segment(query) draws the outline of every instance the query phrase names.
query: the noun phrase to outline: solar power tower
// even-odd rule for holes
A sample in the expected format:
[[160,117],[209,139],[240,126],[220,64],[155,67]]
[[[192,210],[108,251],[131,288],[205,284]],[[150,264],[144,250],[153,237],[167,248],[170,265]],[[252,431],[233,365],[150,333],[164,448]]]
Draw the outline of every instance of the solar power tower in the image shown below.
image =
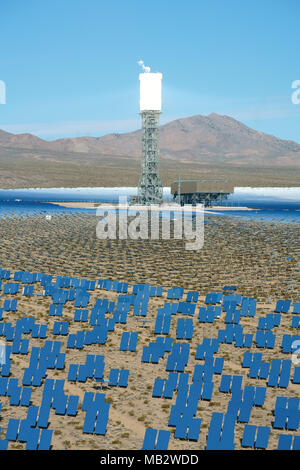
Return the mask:
[[140,113],[142,120],[142,154],[141,175],[138,188],[137,202],[144,205],[159,204],[163,203],[163,189],[159,174],[159,120],[161,112],[161,93],[162,73],[151,73],[149,67],[143,67],[145,72],[139,74],[140,86]]

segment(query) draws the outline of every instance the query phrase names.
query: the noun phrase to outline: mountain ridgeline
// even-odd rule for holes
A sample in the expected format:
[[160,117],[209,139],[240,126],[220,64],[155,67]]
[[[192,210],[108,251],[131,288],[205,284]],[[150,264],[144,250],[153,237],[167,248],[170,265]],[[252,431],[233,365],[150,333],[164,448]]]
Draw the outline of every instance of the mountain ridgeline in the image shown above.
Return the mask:
[[[189,162],[220,162],[244,165],[300,165],[300,144],[289,140],[282,140],[270,135],[253,130],[242,123],[228,116],[223,116],[213,113],[207,116],[198,115],[175,120],[161,126],[160,135],[161,159]],[[139,157],[141,153],[141,130],[120,134],[110,134],[100,137],[87,137],[65,138],[49,141],[44,140],[30,134],[13,134],[0,130],[0,152],[4,152],[7,148],[11,149],[30,150],[36,153],[38,158],[39,152],[46,152],[49,159],[49,153],[54,155],[79,153],[84,154],[102,155]]]

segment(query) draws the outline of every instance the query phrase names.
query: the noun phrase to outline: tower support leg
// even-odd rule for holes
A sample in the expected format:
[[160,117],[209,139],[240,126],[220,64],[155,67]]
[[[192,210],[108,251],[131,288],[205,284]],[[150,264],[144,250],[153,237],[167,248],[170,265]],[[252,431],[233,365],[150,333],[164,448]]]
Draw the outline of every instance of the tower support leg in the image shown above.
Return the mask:
[[159,121],[160,111],[141,111],[142,123],[142,162],[141,175],[138,188],[138,195],[137,200],[139,204],[149,205],[154,204],[161,204],[163,201],[163,189],[159,174]]

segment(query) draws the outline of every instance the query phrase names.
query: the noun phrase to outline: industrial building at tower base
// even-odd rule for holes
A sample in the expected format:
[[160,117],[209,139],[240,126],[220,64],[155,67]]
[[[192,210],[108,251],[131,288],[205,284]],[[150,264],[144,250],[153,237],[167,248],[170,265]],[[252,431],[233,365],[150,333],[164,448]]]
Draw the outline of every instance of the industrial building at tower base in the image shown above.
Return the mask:
[[234,190],[233,185],[224,180],[179,180],[172,183],[171,188],[171,193],[175,201],[182,205],[186,204],[190,204],[194,205],[200,203],[208,206],[218,204],[222,204]]

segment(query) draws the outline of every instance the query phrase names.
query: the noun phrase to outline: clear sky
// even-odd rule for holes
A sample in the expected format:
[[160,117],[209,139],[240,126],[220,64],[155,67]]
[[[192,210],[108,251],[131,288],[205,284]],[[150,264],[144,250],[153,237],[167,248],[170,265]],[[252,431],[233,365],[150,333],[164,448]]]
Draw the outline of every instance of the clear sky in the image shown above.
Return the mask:
[[0,104],[0,128],[14,133],[29,132],[46,139],[85,135],[98,136],[113,132],[123,132],[137,129],[140,125],[139,110],[139,74],[141,70],[137,63],[140,58],[155,71],[163,72],[163,123],[181,117],[214,112],[229,115],[260,131],[300,142],[300,105],[291,104],[292,82],[300,79],[300,0],[45,0],[2,0],[0,6],[0,78],[6,85],[6,104]]

